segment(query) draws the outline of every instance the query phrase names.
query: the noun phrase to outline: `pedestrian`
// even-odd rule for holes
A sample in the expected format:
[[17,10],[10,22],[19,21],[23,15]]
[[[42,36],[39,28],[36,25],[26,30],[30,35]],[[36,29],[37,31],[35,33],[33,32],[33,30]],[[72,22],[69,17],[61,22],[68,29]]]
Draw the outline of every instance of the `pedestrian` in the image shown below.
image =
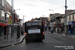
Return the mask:
[[59,29],[57,31],[59,34]]
[[50,25],[48,28],[49,32],[50,30]]
[[51,33],[53,33],[53,28],[51,28]]

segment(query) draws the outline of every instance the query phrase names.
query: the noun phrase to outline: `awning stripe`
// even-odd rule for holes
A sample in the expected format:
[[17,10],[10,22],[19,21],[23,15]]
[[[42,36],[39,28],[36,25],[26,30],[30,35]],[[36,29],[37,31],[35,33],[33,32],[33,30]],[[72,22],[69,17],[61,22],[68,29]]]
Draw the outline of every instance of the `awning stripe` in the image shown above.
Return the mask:
[[1,23],[0,22],[0,26],[7,26],[7,24]]

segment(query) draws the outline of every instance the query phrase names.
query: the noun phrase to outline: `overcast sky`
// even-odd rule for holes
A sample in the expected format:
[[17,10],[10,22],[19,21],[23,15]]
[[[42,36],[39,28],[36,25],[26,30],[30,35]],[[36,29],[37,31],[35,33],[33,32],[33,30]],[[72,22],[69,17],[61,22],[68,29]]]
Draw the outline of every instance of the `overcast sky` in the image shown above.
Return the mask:
[[[60,13],[64,14],[65,12],[65,6],[64,8],[65,4],[65,0],[14,0],[14,9],[19,9],[21,10],[16,10],[17,14],[19,14],[19,18],[23,19],[23,14],[25,16],[24,20],[25,19],[24,21],[27,21],[33,18],[37,18],[35,17],[39,18],[39,17],[44,15],[44,17],[49,17],[49,14],[52,13]],[[74,4],[75,6],[75,0],[67,0],[68,9],[73,9],[74,11],[75,7]],[[11,0],[7,0],[10,4],[11,4]],[[50,8],[50,12],[49,10]]]

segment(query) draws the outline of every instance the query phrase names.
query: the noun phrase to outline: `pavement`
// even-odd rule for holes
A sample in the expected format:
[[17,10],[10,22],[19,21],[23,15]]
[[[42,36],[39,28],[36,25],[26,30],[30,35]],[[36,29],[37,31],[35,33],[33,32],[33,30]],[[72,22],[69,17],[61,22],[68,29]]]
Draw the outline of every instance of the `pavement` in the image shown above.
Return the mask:
[[[53,32],[53,34],[60,36],[67,37],[68,38],[75,39],[75,34],[69,34],[65,35],[65,33],[61,33]],[[49,30],[48,33],[51,33]]]
[[2,38],[4,37],[0,38],[0,48],[4,48],[5,47],[14,45],[18,44],[22,42],[25,36],[26,35],[21,35],[19,39],[15,38],[10,38],[6,39],[8,38]]

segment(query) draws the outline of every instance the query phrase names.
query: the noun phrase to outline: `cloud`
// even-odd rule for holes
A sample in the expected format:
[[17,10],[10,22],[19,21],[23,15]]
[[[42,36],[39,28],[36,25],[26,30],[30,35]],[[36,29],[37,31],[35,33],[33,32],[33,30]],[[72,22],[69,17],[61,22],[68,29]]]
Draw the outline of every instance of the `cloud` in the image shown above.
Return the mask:
[[[64,13],[64,10],[65,6],[64,8],[65,4],[65,0],[14,0],[14,9],[22,9],[20,10],[16,10],[17,14],[19,14],[20,18],[23,18],[23,15],[26,15],[25,19],[27,19],[24,21],[30,20],[32,18],[39,17],[44,15],[48,17],[49,14],[52,13],[53,13],[53,11],[49,11],[49,9],[53,9],[55,13]],[[75,8],[73,4],[75,1],[75,0],[67,0],[68,4],[67,2],[68,6],[70,6],[67,8]],[[11,0],[7,0],[10,2],[11,4]],[[68,5],[70,4],[72,4],[72,5]]]

